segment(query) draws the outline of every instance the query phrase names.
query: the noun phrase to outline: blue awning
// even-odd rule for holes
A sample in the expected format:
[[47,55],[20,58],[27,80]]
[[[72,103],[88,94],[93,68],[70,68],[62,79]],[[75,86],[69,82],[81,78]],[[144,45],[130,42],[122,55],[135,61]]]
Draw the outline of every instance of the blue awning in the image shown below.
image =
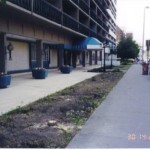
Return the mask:
[[101,42],[97,39],[93,37],[88,37],[86,38],[81,41],[77,43],[72,45],[66,44],[64,44],[64,49],[71,50],[91,50],[89,49],[94,50],[98,50],[103,49],[103,45],[102,42]]
[[64,49],[71,50],[72,50],[72,45],[66,44],[64,44]]
[[82,49],[80,50],[84,49],[88,49],[86,50],[91,49],[95,49],[93,50],[98,49],[98,50],[102,49],[103,45],[102,42],[101,42],[97,39],[93,37],[88,37],[86,38],[82,41],[72,46],[72,48],[77,49]]

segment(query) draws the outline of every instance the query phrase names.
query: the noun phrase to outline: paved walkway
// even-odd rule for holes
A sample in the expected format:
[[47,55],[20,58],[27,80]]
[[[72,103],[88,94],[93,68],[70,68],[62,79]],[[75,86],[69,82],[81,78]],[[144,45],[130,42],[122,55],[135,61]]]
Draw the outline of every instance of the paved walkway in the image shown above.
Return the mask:
[[4,89],[0,89],[0,115],[5,113],[16,108],[20,106],[23,106],[35,101],[48,95],[56,92],[61,90],[65,88],[73,85],[84,80],[96,75],[98,73],[93,73],[85,72],[89,69],[96,68],[94,67],[99,67],[99,65],[93,66],[88,66],[84,68],[82,66],[81,68],[79,67],[76,69],[70,74],[62,74],[58,69],[50,71],[48,76],[45,80],[41,80],[33,79],[31,73],[29,73],[21,75],[14,75],[12,79],[12,82],[9,88]]
[[67,148],[150,148],[150,77],[141,75],[141,70],[142,70],[140,65],[133,65],[117,85],[110,93],[100,106],[90,118],[87,122],[83,128],[73,139],[69,144]]

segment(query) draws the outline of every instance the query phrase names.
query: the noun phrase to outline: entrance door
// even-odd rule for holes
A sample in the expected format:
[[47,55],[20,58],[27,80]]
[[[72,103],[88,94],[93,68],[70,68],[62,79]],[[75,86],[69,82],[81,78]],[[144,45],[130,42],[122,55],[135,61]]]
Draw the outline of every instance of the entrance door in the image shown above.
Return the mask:
[[43,50],[43,67],[47,69],[49,69],[50,61],[50,49],[49,45],[45,44],[44,43]]
[[71,52],[67,50],[65,50],[64,53],[64,65],[71,65]]
[[31,43],[30,46],[30,68],[32,69],[37,67],[36,62],[36,44],[35,43]]
[[7,57],[7,70],[10,71],[16,72],[20,71],[24,71],[29,70],[30,66],[29,68],[29,47],[28,43],[24,42],[13,41],[8,41],[8,43],[12,42],[10,43],[12,44],[14,48],[12,52],[12,60],[9,60]]
[[[43,67],[47,69],[49,69],[50,61],[50,49],[49,45],[45,44],[43,46],[43,55],[42,53],[43,61]],[[36,44],[35,43],[31,43],[30,46],[30,68],[32,69],[37,67],[36,60]]]

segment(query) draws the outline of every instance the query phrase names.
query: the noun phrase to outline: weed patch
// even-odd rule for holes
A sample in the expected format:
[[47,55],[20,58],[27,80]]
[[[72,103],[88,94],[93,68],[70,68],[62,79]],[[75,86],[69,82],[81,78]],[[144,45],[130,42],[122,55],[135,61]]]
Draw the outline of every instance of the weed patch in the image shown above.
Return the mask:
[[25,107],[20,107],[0,117],[0,147],[5,148],[65,148],[70,141],[86,122],[91,115],[102,102],[105,98],[109,92],[116,84],[124,74],[123,72],[105,72],[107,73],[102,73],[96,76],[56,93],[43,98]]

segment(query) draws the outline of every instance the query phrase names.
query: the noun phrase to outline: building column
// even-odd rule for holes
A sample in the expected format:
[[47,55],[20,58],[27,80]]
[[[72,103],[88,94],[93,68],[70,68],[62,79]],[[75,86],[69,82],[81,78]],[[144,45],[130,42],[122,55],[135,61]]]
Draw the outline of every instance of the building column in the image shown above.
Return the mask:
[[6,47],[6,33],[0,33],[0,73],[3,72],[3,73],[7,73],[7,62]]
[[63,66],[64,64],[64,50],[63,49],[59,49],[58,52],[58,66],[59,68]]
[[72,64],[73,68],[76,68],[77,54],[75,53],[76,52],[72,53]]
[[100,50],[99,53],[100,56],[99,57],[100,59],[98,60],[102,61],[102,50]]
[[43,67],[43,45],[42,40],[37,40],[36,43],[36,55],[37,67]]
[[86,56],[85,51],[83,51],[82,54],[82,64],[84,68],[85,66],[85,54]]
[[64,63],[63,65],[68,65],[68,52],[69,51],[65,50],[63,51]]
[[89,64],[92,65],[92,51],[89,51]]
[[72,52],[70,51],[69,50],[67,58],[68,60],[68,65],[71,66],[72,65],[71,61],[72,61],[71,57],[72,59]]
[[96,51],[95,49],[95,65],[97,65],[98,59],[97,49]]
[[100,55],[101,67],[103,66],[102,61],[102,49],[100,52]]

